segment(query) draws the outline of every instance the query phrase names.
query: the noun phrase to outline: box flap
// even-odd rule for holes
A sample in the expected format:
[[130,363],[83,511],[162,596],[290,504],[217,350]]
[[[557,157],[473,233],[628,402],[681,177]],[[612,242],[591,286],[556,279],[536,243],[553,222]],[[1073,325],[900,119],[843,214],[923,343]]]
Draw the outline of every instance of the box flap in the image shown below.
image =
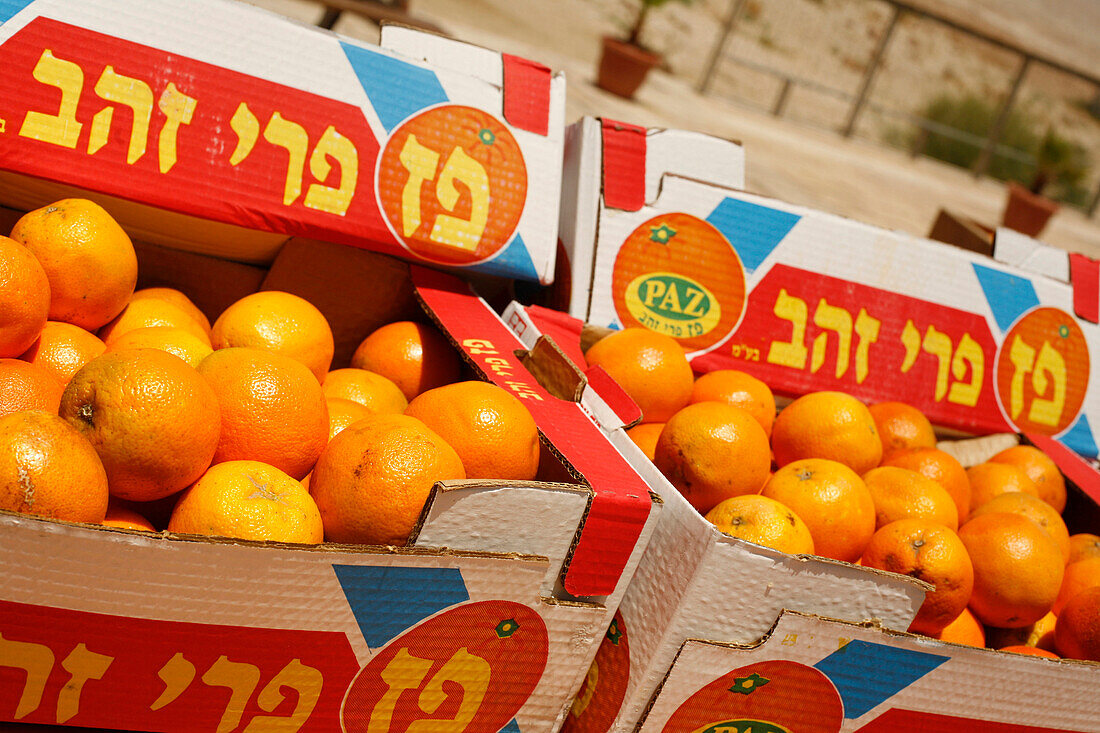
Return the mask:
[[1071,273],[1071,281],[1073,289],[1073,303],[1075,315],[1094,324],[1100,322],[1100,262],[1079,253],[1071,253],[1069,257]]
[[1067,252],[1050,246],[1007,227],[999,227],[995,232],[993,256],[996,260],[1030,272],[1064,282],[1070,282],[1070,269]]

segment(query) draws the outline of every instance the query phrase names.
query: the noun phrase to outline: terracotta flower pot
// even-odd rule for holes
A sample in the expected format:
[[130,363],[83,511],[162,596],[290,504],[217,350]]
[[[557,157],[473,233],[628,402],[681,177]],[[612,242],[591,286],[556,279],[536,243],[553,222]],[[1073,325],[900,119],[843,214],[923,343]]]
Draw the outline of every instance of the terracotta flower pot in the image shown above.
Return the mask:
[[642,83],[650,70],[661,63],[661,56],[647,51],[639,47],[614,38],[604,36],[603,41],[603,48],[598,71],[597,84],[600,88],[630,100]]
[[1005,226],[1032,237],[1038,237],[1050,219],[1059,210],[1059,205],[1052,200],[1040,195],[1033,193],[1026,188],[1014,182],[1008,182],[1008,198],[1002,221]]

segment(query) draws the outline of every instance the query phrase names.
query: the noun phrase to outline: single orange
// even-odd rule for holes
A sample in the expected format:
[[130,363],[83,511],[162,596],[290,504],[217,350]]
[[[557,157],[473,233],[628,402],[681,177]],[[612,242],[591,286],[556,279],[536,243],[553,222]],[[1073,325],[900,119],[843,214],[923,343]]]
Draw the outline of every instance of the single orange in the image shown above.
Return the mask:
[[152,299],[166,301],[181,309],[200,325],[209,336],[211,329],[211,323],[203,311],[185,294],[179,290],[167,287],[151,287],[136,290],[131,297],[130,302],[146,299]]
[[690,402],[694,380],[692,370],[680,345],[671,337],[642,328],[635,327],[616,332],[597,341],[584,355],[588,366],[599,366],[609,374],[640,408],[643,414],[642,422],[664,422]]
[[1019,445],[1004,450],[990,458],[991,462],[1013,465],[1023,470],[1037,485],[1039,498],[1049,504],[1060,514],[1064,511],[1067,499],[1065,482],[1060,470],[1051,458],[1038,448],[1028,445]]
[[148,298],[129,303],[122,312],[99,330],[98,335],[109,348],[116,339],[129,332],[138,329],[152,327],[173,327],[186,331],[208,347],[212,344],[204,328],[181,308],[169,302]]
[[1100,558],[1092,558],[1068,564],[1065,568],[1065,572],[1061,586],[1051,611],[1056,615],[1060,615],[1064,606],[1068,600],[1077,594],[1089,588],[1100,586]]
[[747,411],[759,422],[766,434],[770,437],[776,414],[776,405],[774,396],[771,390],[765,383],[749,374],[738,370],[727,369],[709,372],[700,376],[694,383],[690,402],[715,401],[723,402]]
[[404,415],[373,415],[353,423],[334,438],[319,458],[310,480],[310,489],[322,516],[326,539],[334,542],[404,545],[417,522],[434,484],[439,481],[464,479],[466,475],[458,454],[437,434],[417,419]]
[[27,350],[39,335],[47,321],[50,302],[50,285],[45,271],[32,252],[21,244],[0,234],[0,357],[15,357]]
[[172,513],[167,530],[177,533],[209,535],[249,540],[310,544],[318,544],[324,539],[320,513],[311,495],[299,482],[280,470],[263,462],[250,460],[235,460],[213,465],[181,495]]
[[327,372],[321,383],[325,397],[346,399],[363,405],[374,414],[402,414],[409,405],[399,387],[386,377],[366,370],[348,367]]
[[767,436],[756,420],[746,411],[722,402],[701,402],[689,405],[676,413],[669,419],[659,437],[655,448],[654,464],[698,512],[705,514],[721,501],[735,496],[758,493],[768,477],[770,458]]
[[21,360],[9,358],[0,358],[0,416],[26,410],[42,410],[57,414],[64,385],[48,371],[44,368]]
[[933,636],[937,635],[967,607],[974,585],[974,570],[966,550],[954,531],[935,521],[922,518],[908,518],[889,523],[877,530],[862,555],[862,565],[916,578],[934,586],[934,590],[928,593],[908,631]]
[[97,329],[119,314],[129,301],[137,281],[137,258],[129,237],[111,216],[99,205],[83,199],[66,199],[25,214],[16,224],[10,237],[24,244],[40,262],[50,283],[49,319],[67,322],[89,330]]
[[91,361],[73,376],[62,397],[59,414],[87,438],[101,458],[108,477],[112,496],[139,501],[149,501],[172,495],[193,482],[210,464],[218,444],[220,429],[220,412],[213,388],[196,371],[178,357],[154,349],[137,349],[104,354]]
[[114,502],[109,502],[105,516],[101,525],[117,528],[155,532],[155,528],[149,520],[137,512]]
[[1058,655],[1051,651],[1031,646],[1021,645],[1013,645],[1011,646],[1001,647],[999,651],[1056,659],[1061,659]]
[[0,417],[0,509],[66,521],[96,523],[102,522],[108,506],[108,480],[102,464],[93,447],[65,421],[53,414],[38,410],[28,410]]
[[1017,628],[1027,626],[1039,620],[1050,611],[1057,596],[1064,572],[1064,558],[1055,541],[1034,522],[1018,514],[1003,512],[985,514],[972,518],[959,530],[959,536],[967,550],[974,568],[974,589],[969,606],[984,624],[1005,628]]
[[1067,564],[1094,557],[1100,557],[1100,536],[1089,533],[1079,533],[1070,536],[1069,540],[1070,552]]
[[1000,512],[1016,513],[1029,518],[1037,524],[1055,541],[1063,555],[1064,562],[1068,562],[1069,554],[1069,536],[1067,528],[1062,518],[1050,505],[1033,495],[1021,492],[1007,492],[996,496],[971,513],[971,519],[984,514]]
[[631,439],[643,452],[652,463],[657,441],[666,423],[641,423],[625,431]]
[[873,469],[861,476],[871,494],[876,510],[876,530],[892,522],[905,518],[922,519],[945,526],[953,531],[958,530],[958,514],[956,506],[949,494],[941,485],[917,472],[897,467],[885,466]]
[[971,489],[971,513],[999,494],[1011,492],[1024,492],[1038,497],[1038,487],[1022,469],[1010,464],[985,462],[966,469]]
[[320,383],[330,368],[334,350],[334,341],[331,328],[324,316],[316,307],[301,297],[281,291],[263,291],[248,295],[232,304],[216,319],[211,332],[212,345],[216,349],[231,347],[247,347],[261,349],[293,358],[306,366]]
[[382,326],[370,334],[356,349],[351,359],[350,366],[379,374],[394,382],[409,401],[423,392],[458,381],[461,373],[462,363],[455,346],[434,327],[410,321],[399,321]]
[[842,463],[861,475],[878,465],[882,457],[882,447],[874,420],[868,408],[856,398],[842,392],[822,391],[805,395],[797,399],[780,412],[773,427],[772,442],[776,464],[781,467],[794,461],[812,458],[822,458]]
[[814,543],[808,527],[794,512],[777,501],[758,494],[748,494],[725,499],[704,515],[720,532],[760,545],[792,554],[814,554]]
[[859,560],[875,531],[875,507],[870,493],[860,476],[843,464],[826,459],[814,458],[789,463],[776,471],[763,488],[762,495],[778,501],[795,512],[809,526],[817,555],[849,562]]
[[47,321],[39,337],[19,358],[46,369],[64,385],[68,384],[74,374],[90,360],[104,353],[106,346],[97,336],[75,325],[58,321]]
[[962,611],[959,616],[947,625],[935,638],[942,641],[982,648],[986,645],[985,633],[982,625],[968,608]]
[[349,399],[327,397],[326,402],[328,407],[329,423],[329,441],[345,428],[356,421],[375,413],[365,406]]
[[304,365],[289,357],[253,348],[231,347],[217,350],[201,362],[197,370],[212,387],[221,413],[221,435],[213,459],[214,463],[244,460],[266,462],[297,480],[309,473],[328,441],[329,422],[325,397],[318,382]]
[[422,421],[456,451],[464,466],[466,477],[472,479],[532,480],[538,472],[540,449],[538,430],[533,418],[523,402],[506,390],[496,385],[478,381],[464,381],[436,388],[423,393],[410,402],[404,414]]
[[1000,649],[1011,646],[1020,646],[1035,647],[1049,651],[1055,651],[1054,636],[1055,625],[1057,617],[1053,612],[1049,612],[1041,619],[1030,625],[1013,629],[1007,629],[990,626],[986,630],[987,636],[986,643],[989,648]]
[[897,451],[918,448],[934,448],[936,444],[936,437],[930,421],[916,408],[901,402],[886,402],[869,406],[869,410],[876,424],[885,457]]
[[1058,618],[1055,631],[1056,645],[1063,658],[1085,660],[1100,662],[1100,587],[1091,587],[1075,595],[1068,600]]
[[107,351],[114,352],[127,349],[144,348],[158,349],[177,356],[193,367],[197,367],[199,363],[213,352],[210,346],[193,332],[182,328],[169,326],[152,326],[133,329],[116,336],[107,347]]
[[913,470],[935,481],[945,488],[956,504],[960,525],[965,522],[970,513],[971,503],[971,492],[969,480],[966,471],[956,458],[941,450],[934,448],[917,448],[897,452],[883,458],[882,466],[893,466]]

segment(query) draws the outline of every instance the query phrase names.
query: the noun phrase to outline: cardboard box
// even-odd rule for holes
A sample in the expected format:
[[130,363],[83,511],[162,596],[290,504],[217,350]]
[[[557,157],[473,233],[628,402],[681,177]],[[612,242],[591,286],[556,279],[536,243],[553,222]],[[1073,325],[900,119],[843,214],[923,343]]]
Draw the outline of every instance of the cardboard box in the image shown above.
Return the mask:
[[1088,388],[1100,342],[1097,262],[1067,254],[1002,229],[993,250],[1007,252],[999,259],[751,194],[714,175],[713,148],[685,138],[677,147],[678,156],[650,153],[649,143],[659,135],[604,120],[584,119],[568,131],[561,230],[573,277],[570,313],[594,325],[618,328],[640,324],[678,338],[689,352],[697,372],[731,367],[752,373],[783,395],[794,396],[817,390],[842,390],[868,403],[900,399],[921,409],[935,424],[971,433],[1016,432],[1048,435],[1086,457],[1098,454],[1093,424],[1100,419],[1100,393]]
[[15,207],[26,211],[70,195],[91,191],[136,239],[236,259],[267,263],[290,236],[304,236],[373,249],[417,261],[545,283],[553,279],[565,104],[564,77],[537,63],[399,26],[384,28],[381,48],[347,39],[232,0],[128,1],[9,0],[0,9],[0,192]]

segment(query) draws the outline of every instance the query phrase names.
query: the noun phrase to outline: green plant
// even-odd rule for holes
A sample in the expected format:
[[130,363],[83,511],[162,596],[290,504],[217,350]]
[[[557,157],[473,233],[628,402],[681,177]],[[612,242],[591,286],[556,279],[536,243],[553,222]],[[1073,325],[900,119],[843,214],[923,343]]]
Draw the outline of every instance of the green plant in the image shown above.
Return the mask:
[[[641,46],[639,41],[642,30],[649,13],[653,9],[666,4],[671,0],[641,0],[639,10],[632,23],[626,41],[630,45]],[[684,4],[691,4],[696,0],[675,0]]]

